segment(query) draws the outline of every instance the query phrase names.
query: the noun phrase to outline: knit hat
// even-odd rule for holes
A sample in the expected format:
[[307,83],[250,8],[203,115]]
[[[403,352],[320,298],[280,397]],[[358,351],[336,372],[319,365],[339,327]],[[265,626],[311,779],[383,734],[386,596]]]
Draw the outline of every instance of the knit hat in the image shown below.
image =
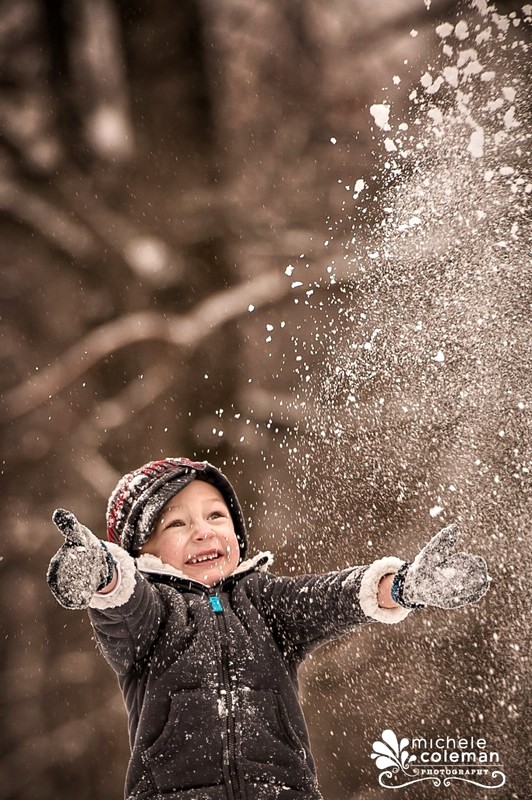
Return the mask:
[[136,556],[151,534],[157,518],[168,501],[195,479],[204,481],[212,485],[220,491],[231,515],[240,550],[240,560],[244,560],[247,549],[247,537],[242,510],[235,492],[229,481],[218,469],[207,462],[193,462],[186,458],[168,458],[150,462],[122,477],[109,499],[107,511],[107,536],[108,540],[120,545],[132,555]]

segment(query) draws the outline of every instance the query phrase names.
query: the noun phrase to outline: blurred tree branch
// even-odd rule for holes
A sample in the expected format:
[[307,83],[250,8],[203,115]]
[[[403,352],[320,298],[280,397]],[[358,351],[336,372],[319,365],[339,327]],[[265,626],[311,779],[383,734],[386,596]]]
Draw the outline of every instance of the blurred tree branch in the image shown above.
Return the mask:
[[112,467],[101,451],[106,440],[113,431],[127,424],[134,414],[139,413],[164,393],[171,385],[174,379],[174,372],[159,364],[151,368],[141,377],[134,379],[118,394],[98,404],[93,410],[91,415],[78,426],[76,435],[80,443],[76,448],[85,454],[84,459],[73,459],[73,466],[83,478],[105,501],[120,477],[120,473]]
[[57,185],[69,211],[39,193],[35,186],[24,181],[19,177],[0,176],[0,210],[42,235],[52,247],[59,250],[74,260],[96,259],[106,245],[118,255],[135,276],[160,285],[182,276],[181,259],[161,239],[144,233],[130,220],[100,200],[96,200],[85,187],[86,177],[72,172],[64,175]]
[[41,234],[55,248],[75,259],[82,259],[94,254],[97,250],[97,243],[91,231],[75,220],[62,209],[43,198],[33,188],[24,184],[20,178],[16,179],[3,176],[0,179],[0,210],[11,215],[15,219],[27,225],[33,230]]
[[232,288],[223,290],[202,301],[189,314],[168,316],[152,311],[128,314],[93,330],[59,357],[56,362],[22,384],[5,392],[4,401],[8,419],[15,419],[36,408],[84,374],[105,357],[125,347],[142,342],[158,340],[179,347],[195,346],[212,334],[220,326],[249,312],[251,304],[256,308],[271,304],[290,292],[290,283],[284,275],[276,270],[271,270]]

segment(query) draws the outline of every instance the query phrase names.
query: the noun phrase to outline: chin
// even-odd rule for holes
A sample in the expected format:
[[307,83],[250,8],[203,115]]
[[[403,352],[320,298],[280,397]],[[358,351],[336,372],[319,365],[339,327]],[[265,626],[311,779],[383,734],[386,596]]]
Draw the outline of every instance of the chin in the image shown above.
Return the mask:
[[212,587],[214,585],[220,582],[226,577],[225,573],[221,575],[219,574],[214,575],[212,574],[208,574],[199,577],[199,580],[208,585]]

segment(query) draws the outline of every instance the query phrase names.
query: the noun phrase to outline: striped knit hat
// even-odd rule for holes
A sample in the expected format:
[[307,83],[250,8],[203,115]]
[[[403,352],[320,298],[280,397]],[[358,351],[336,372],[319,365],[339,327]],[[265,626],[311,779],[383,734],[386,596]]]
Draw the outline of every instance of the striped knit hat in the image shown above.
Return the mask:
[[193,462],[186,458],[168,458],[150,462],[122,477],[109,499],[107,511],[107,540],[117,543],[132,555],[136,556],[151,534],[157,518],[167,502],[192,481],[196,479],[204,481],[216,487],[222,495],[231,515],[240,549],[240,560],[244,560],[247,549],[247,537],[242,510],[235,492],[229,481],[218,469],[207,462]]

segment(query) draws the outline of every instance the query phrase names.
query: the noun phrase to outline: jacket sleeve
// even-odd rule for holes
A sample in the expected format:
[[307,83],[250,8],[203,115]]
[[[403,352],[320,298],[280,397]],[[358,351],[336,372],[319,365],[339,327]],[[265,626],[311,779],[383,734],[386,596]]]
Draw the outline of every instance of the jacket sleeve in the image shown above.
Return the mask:
[[377,592],[380,579],[386,574],[397,571],[403,562],[396,558],[382,558],[368,566],[355,566],[341,571],[318,575],[307,575],[296,577],[277,577],[263,572],[259,577],[261,611],[267,620],[278,643],[288,654],[300,658],[326,642],[350,632],[362,624],[377,620],[386,623],[395,623],[404,619],[411,610],[400,607],[385,609],[378,605]]
[[132,669],[134,665],[148,655],[151,647],[166,619],[167,614],[164,600],[157,588],[144,578],[136,568],[134,559],[122,548],[113,544],[106,544],[114,559],[119,573],[119,581],[117,587],[110,593],[93,595],[89,607],[89,616],[100,648],[105,658],[118,675],[124,674]]

